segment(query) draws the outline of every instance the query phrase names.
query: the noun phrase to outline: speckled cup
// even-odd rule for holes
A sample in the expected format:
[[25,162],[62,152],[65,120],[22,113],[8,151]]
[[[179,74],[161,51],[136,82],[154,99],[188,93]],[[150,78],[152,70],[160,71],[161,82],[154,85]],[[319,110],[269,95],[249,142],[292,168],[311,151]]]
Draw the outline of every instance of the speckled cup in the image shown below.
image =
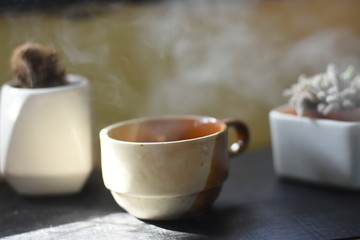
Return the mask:
[[[100,133],[101,147],[102,169],[104,184],[111,192],[117,203],[128,212],[138,218],[150,220],[171,220],[190,216],[210,207],[219,194],[223,183],[228,175],[229,157],[239,154],[245,150],[248,144],[249,136],[248,130],[245,124],[236,119],[219,120],[210,117],[188,116],[163,116],[137,119],[118,123],[105,128]],[[233,127],[238,135],[236,141],[229,149],[227,139],[227,127]]]

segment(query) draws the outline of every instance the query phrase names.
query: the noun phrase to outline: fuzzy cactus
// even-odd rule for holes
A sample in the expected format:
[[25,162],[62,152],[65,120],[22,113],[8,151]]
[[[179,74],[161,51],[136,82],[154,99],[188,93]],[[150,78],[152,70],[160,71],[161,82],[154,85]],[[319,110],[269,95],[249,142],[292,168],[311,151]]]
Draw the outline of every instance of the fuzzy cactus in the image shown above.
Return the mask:
[[320,115],[325,116],[333,112],[344,112],[353,110],[360,107],[360,75],[356,75],[355,72],[354,67],[350,66],[343,72],[339,72],[333,64],[329,64],[327,67],[327,71],[310,77],[300,76],[298,82],[288,89],[284,91],[284,95],[289,98],[289,103],[295,110],[298,115],[302,116],[308,111],[315,111]]
[[58,55],[55,49],[42,46],[36,43],[26,43],[21,45],[14,50],[11,60],[11,67],[12,71],[15,76],[12,85],[16,87],[23,88],[42,88],[59,86],[67,84],[64,68],[59,65],[59,60]]

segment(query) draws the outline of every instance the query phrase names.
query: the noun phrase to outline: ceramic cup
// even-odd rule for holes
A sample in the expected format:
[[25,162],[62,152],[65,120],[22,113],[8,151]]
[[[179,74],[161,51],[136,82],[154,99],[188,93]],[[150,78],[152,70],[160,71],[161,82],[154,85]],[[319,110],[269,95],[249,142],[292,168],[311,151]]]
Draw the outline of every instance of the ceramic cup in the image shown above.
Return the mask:
[[14,87],[7,82],[1,88],[0,137],[0,169],[6,180],[16,192],[26,195],[47,195],[76,193],[83,187],[92,169],[92,149],[90,100],[89,84],[86,78],[76,75],[67,75],[68,85],[48,88],[27,89]]
[[[192,116],[166,116],[144,118],[117,123],[103,129],[100,133],[102,168],[103,177],[105,186],[110,190],[117,203],[128,212],[138,218],[152,220],[170,220],[189,216],[208,208],[215,200],[220,192],[221,186],[228,176],[229,156],[238,155],[246,149],[249,139],[249,134],[246,125],[240,121],[235,119],[219,120],[210,117]],[[236,141],[229,148],[227,130],[231,126],[236,132]]]

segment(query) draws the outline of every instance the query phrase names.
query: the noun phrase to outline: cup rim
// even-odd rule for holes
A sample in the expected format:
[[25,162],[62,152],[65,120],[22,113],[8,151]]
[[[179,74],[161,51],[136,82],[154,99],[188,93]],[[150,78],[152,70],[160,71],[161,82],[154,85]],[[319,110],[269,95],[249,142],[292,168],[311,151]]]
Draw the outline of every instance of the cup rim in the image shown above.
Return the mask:
[[[135,145],[159,145],[179,143],[189,142],[204,139],[218,135],[226,131],[226,123],[221,121],[221,120],[214,117],[205,116],[197,115],[160,115],[158,116],[150,116],[131,119],[114,123],[103,128],[100,132],[100,138],[105,138],[112,142],[117,143]],[[133,123],[150,120],[161,119],[176,119],[174,118],[181,119],[203,119],[206,121],[203,123],[217,123],[222,125],[222,130],[204,136],[179,140],[172,141],[148,142],[143,142],[127,141],[123,140],[115,139],[109,136],[109,132],[114,129],[118,127]]]

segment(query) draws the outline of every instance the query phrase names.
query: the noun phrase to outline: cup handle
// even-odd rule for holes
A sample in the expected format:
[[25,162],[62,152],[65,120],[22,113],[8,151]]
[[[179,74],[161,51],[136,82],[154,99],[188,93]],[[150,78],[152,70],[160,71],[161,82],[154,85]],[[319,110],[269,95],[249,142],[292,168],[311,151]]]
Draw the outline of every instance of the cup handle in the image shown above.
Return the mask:
[[223,122],[227,125],[227,128],[234,128],[234,129],[236,133],[236,141],[230,145],[229,150],[228,148],[229,156],[232,157],[238,155],[247,149],[249,142],[250,138],[250,134],[247,125],[241,121],[237,119],[231,118],[228,118],[220,120]]

